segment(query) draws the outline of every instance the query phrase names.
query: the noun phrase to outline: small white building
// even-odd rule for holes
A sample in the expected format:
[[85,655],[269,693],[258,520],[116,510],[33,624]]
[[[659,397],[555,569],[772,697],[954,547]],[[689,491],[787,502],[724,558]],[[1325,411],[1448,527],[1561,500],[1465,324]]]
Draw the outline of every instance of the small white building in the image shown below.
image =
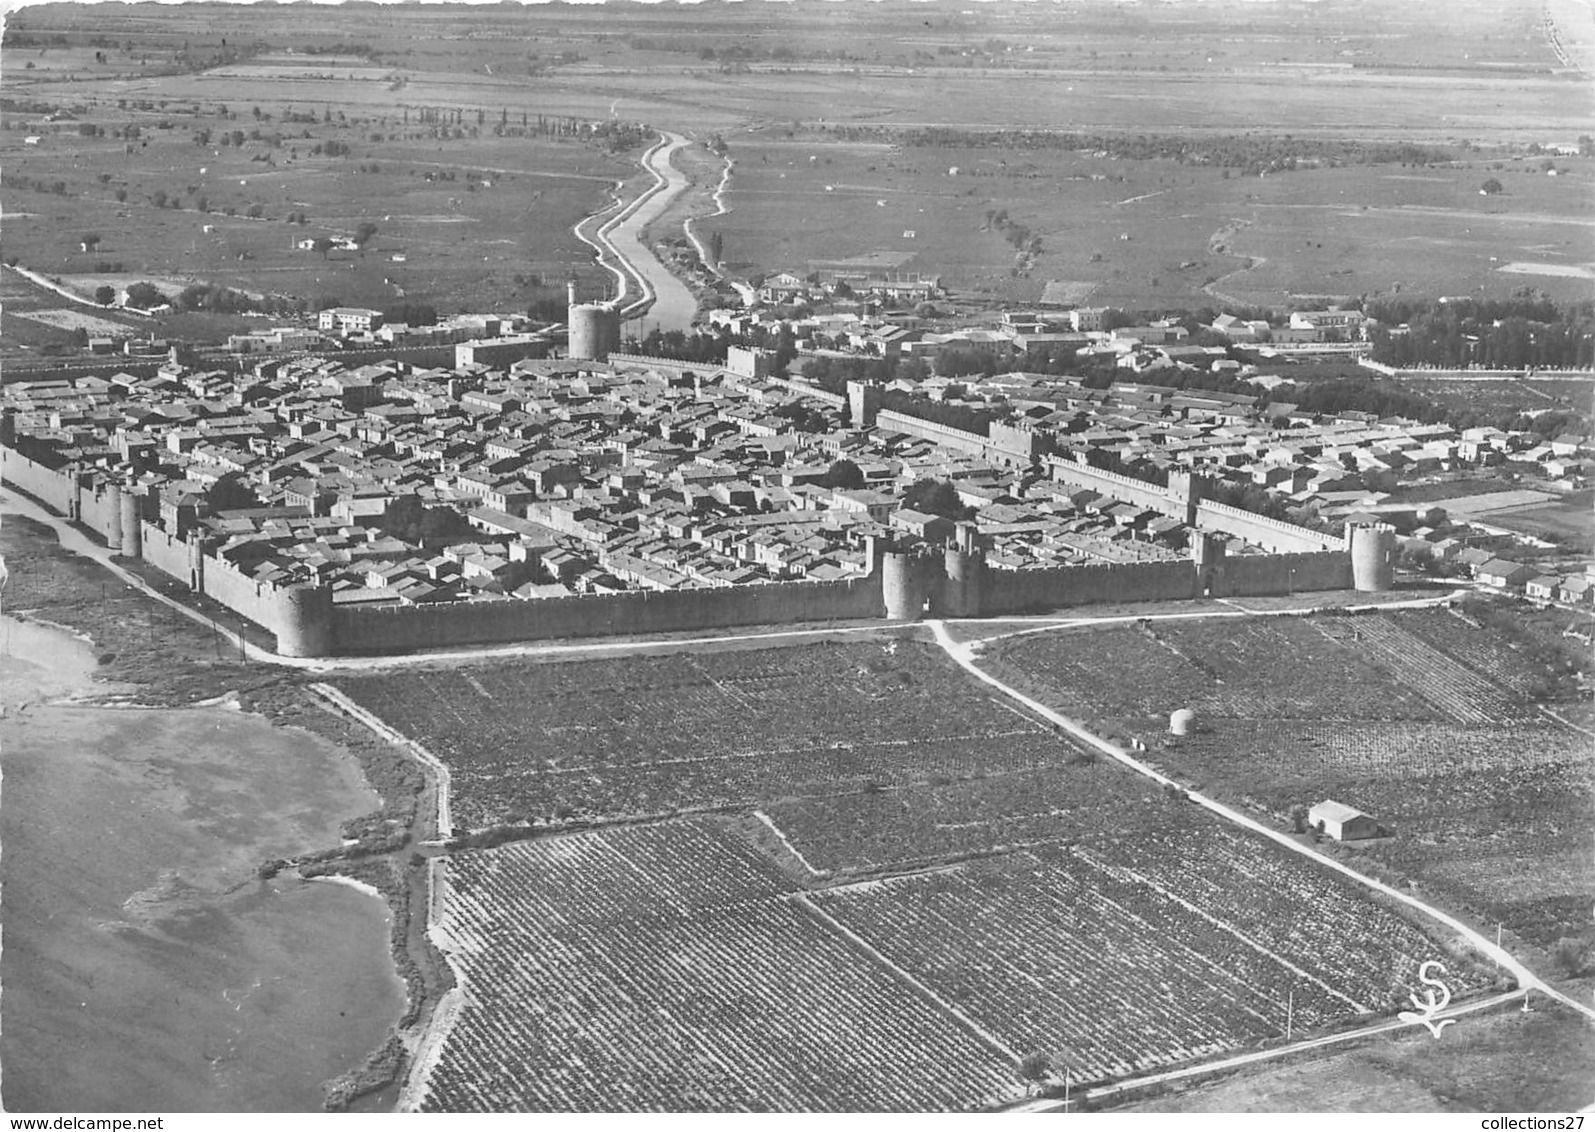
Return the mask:
[[1373,818],[1352,807],[1330,800],[1325,800],[1309,809],[1308,821],[1311,828],[1340,841],[1359,840],[1378,836],[1380,832],[1378,824]]

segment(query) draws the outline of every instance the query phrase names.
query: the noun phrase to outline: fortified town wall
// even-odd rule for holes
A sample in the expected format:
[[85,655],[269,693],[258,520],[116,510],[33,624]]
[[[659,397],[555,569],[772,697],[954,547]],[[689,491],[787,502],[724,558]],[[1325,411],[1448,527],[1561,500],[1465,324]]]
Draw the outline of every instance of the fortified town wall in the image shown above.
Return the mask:
[[56,470],[0,446],[0,478],[91,531],[125,556],[140,559],[276,634],[279,654],[305,656],[423,650],[441,647],[603,635],[688,631],[753,625],[886,618],[995,616],[1092,603],[1271,595],[1347,588],[1388,590],[1394,572],[1395,532],[1386,524],[1355,525],[1342,540],[1200,501],[1198,481],[1182,476],[1166,490],[1101,471],[1069,465],[1057,477],[1077,476],[1105,494],[1160,500],[1162,509],[1213,521],[1215,530],[1286,548],[1289,552],[1229,558],[1211,530],[1200,537],[1193,560],[1072,566],[1020,571],[989,568],[972,524],[960,524],[955,539],[945,547],[907,550],[872,540],[868,576],[833,582],[796,581],[705,589],[422,605],[336,606],[330,586],[277,586],[250,578],[218,554],[199,531],[182,538],[153,521],[154,501],[113,483],[96,487],[71,467]]

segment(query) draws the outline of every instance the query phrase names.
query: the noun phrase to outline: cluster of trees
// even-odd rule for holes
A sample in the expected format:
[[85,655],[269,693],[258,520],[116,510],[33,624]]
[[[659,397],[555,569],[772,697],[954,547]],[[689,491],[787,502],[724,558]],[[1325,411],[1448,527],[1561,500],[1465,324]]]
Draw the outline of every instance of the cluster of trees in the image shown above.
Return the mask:
[[602,141],[610,152],[621,152],[651,141],[657,136],[641,124],[610,119],[597,123],[592,130],[593,136]]
[[1005,209],[987,209],[986,214],[986,228],[1002,233],[1006,241],[1017,251],[1026,251],[1036,254],[1042,249],[1039,237],[1032,237],[1031,231],[1027,225],[1011,219]]
[[908,488],[903,497],[903,505],[911,509],[956,521],[974,518],[975,508],[963,503],[952,483],[944,480],[926,479],[917,481]]
[[[719,366],[725,363],[729,347],[736,343],[732,336],[724,329],[714,332],[699,331],[689,334],[680,330],[662,331],[657,327],[641,339],[629,339],[626,345],[627,351],[652,356]],[[560,318],[564,318],[564,311],[561,307]]]
[[885,390],[882,396],[882,407],[924,420],[983,436],[988,435],[991,422],[1004,418],[1006,412],[980,409],[964,405],[937,401],[901,390]]
[[855,490],[863,488],[866,482],[862,469],[852,460],[841,458],[832,463],[825,474],[819,482],[821,486],[834,490]]
[[404,300],[388,304],[382,310],[384,322],[391,323],[401,323],[411,326],[426,326],[435,324],[438,317],[436,309],[430,302]]
[[7,178],[8,185],[20,189],[65,196],[70,195],[65,181],[60,179],[49,181],[42,178],[32,178],[24,176],[14,176]]
[[[1453,368],[1472,366],[1496,369],[1545,368],[1588,368],[1595,365],[1595,304],[1586,301],[1563,308],[1536,293],[1523,293],[1506,300],[1465,300],[1442,303],[1422,301],[1390,301],[1371,303],[1368,312],[1381,321],[1372,334],[1374,359],[1397,366],[1428,365]],[[1390,325],[1406,323],[1406,330],[1394,331]]]
[[830,415],[823,411],[807,407],[797,402],[791,402],[773,409],[773,415],[792,421],[798,431],[813,434],[827,432],[832,428],[834,423]]
[[389,506],[379,525],[385,534],[418,545],[437,540],[445,540],[470,534],[472,529],[463,515],[449,507],[427,507],[419,497],[413,494],[399,497]]
[[859,356],[855,357],[821,357],[806,359],[803,368],[803,376],[828,392],[845,395],[847,381],[868,381],[884,383],[892,380],[895,376],[895,365],[893,361],[880,358]]
[[176,305],[186,311],[203,311],[225,314],[234,314],[256,309],[258,304],[244,293],[213,283],[195,283],[186,287],[179,293]]
[[132,283],[126,290],[126,306],[142,309],[148,309],[168,303],[168,296],[153,283],[146,281]]

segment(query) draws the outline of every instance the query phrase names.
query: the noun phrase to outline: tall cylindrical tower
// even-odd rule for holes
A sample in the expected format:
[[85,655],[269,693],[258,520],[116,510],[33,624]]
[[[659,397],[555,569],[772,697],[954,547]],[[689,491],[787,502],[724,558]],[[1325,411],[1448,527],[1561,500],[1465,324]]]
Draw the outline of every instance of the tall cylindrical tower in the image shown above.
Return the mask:
[[899,550],[890,550],[882,558],[882,587],[887,619],[906,621],[919,620],[923,615],[928,594],[921,562],[915,555]]
[[1370,522],[1348,524],[1347,542],[1351,560],[1354,590],[1365,592],[1384,592],[1393,586],[1396,553],[1396,533],[1394,527],[1383,523]]
[[108,526],[105,533],[107,546],[115,553],[120,553],[123,536],[123,510],[122,505],[124,494],[122,487],[114,483],[107,486],[106,491],[107,498]]
[[204,546],[202,538],[198,535],[191,533],[186,544],[190,587],[193,592],[204,593]]
[[568,284],[567,328],[568,332],[568,357],[572,359],[603,361],[620,346],[620,315],[614,304],[602,302],[580,303],[577,282],[572,278]]
[[954,541],[944,550],[939,600],[933,600],[933,610],[940,615],[955,617],[978,617],[983,611],[983,587],[985,579],[985,561],[975,526],[970,523],[959,523]]
[[619,343],[619,327],[618,314],[607,304],[589,303],[570,306],[568,314],[569,339],[568,355],[571,359],[603,361]]
[[142,534],[141,525],[143,517],[140,497],[135,487],[131,486],[122,489],[120,502],[121,520],[121,540],[120,551],[121,555],[128,558],[137,559],[142,557]]
[[335,645],[332,618],[332,591],[330,586],[292,586],[278,593],[279,613],[276,629],[277,651],[281,656],[298,657],[318,657],[332,655]]

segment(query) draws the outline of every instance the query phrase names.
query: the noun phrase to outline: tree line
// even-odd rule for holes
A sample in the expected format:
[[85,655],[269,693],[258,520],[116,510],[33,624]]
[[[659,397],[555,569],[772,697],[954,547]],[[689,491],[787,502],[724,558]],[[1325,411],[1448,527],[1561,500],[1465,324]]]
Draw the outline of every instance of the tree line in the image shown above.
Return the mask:
[[1536,293],[1507,300],[1464,300],[1442,303],[1424,301],[1370,302],[1368,311],[1381,321],[1371,334],[1374,360],[1394,366],[1478,367],[1496,369],[1595,367],[1595,304],[1586,301],[1562,308]]
[[842,125],[820,127],[834,136],[850,141],[883,141],[906,146],[948,148],[994,148],[1024,150],[1090,150],[1125,159],[1164,159],[1252,171],[1285,171],[1303,163],[1335,165],[1392,164],[1439,164],[1456,159],[1451,149],[1405,142],[1364,142],[1347,139],[1239,135],[1198,136],[1151,134],[1114,134],[1038,129],[971,130],[948,127],[903,128],[883,125]]

